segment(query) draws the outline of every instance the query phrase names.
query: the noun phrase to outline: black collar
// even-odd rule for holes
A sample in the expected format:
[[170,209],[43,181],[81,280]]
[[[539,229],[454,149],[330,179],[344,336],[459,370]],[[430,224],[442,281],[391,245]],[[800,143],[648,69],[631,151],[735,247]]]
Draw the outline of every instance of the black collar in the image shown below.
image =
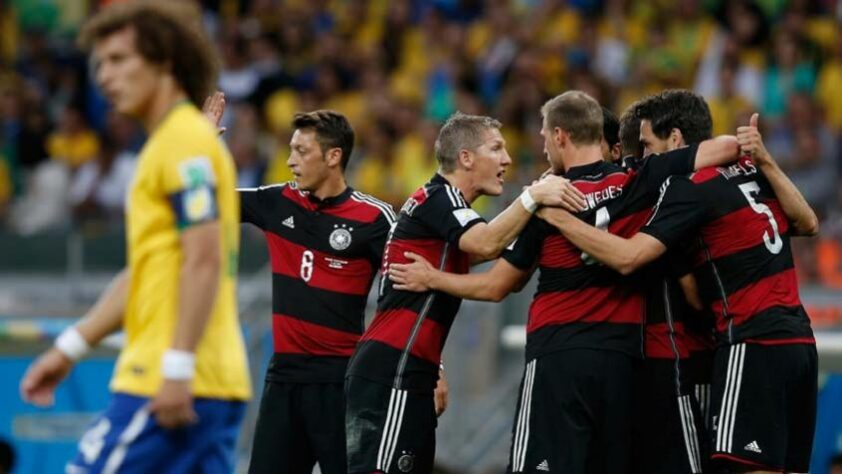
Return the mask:
[[439,173],[435,173],[429,182],[432,184],[449,185],[449,181],[440,174]]
[[321,199],[317,197],[311,192],[306,195],[309,201],[319,207],[328,207],[335,206],[341,204],[350,198],[354,190],[348,185],[345,190],[338,195]]
[[598,178],[616,172],[621,172],[623,168],[613,163],[608,163],[602,160],[587,164],[570,168],[564,175],[564,177],[570,180],[575,180],[586,177]]
[[445,178],[439,173],[435,173],[431,179],[430,178],[429,184],[448,185],[458,192],[461,198],[467,202],[465,198],[464,193],[457,187],[452,184]]

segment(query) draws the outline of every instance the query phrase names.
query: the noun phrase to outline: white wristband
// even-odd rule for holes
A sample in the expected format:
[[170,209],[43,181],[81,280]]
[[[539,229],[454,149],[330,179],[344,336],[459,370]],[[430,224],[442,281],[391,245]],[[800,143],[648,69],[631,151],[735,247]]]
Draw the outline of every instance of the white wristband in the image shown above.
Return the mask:
[[530,213],[534,213],[537,209],[538,205],[531,195],[528,189],[525,189],[520,196],[520,201],[526,211]]
[[195,372],[195,355],[190,352],[172,349],[168,349],[164,354],[162,360],[162,374],[165,379],[183,381],[192,379]]
[[76,361],[89,352],[90,346],[84,338],[73,325],[63,331],[56,339],[54,344],[56,348],[71,360]]

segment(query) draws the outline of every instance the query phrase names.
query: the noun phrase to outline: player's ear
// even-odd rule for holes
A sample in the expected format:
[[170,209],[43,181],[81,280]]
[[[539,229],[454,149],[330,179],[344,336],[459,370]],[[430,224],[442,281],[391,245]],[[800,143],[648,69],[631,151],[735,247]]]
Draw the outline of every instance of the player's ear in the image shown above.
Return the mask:
[[680,129],[676,128],[672,128],[671,132],[669,137],[673,144],[677,147],[684,143],[683,135]]
[[557,147],[561,148],[565,146],[569,140],[569,136],[567,132],[563,130],[559,127],[555,127],[553,130],[553,139]]
[[461,149],[458,154],[457,159],[461,166],[468,170],[473,169],[474,159],[474,154],[470,151],[466,149]]
[[622,151],[620,143],[617,143],[612,147],[610,152],[614,161],[620,160],[622,156]]
[[342,156],[342,150],[339,148],[332,148],[327,151],[326,157],[326,162],[329,167],[341,166]]

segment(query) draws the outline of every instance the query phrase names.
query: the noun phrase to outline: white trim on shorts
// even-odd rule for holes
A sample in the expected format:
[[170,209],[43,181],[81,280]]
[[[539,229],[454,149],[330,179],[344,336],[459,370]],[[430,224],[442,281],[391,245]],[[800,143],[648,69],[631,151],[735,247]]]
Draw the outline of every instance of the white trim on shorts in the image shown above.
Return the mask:
[[528,363],[526,367],[516,428],[512,449],[512,472],[522,472],[524,468],[530,431],[530,421],[531,405],[537,361],[537,358]]

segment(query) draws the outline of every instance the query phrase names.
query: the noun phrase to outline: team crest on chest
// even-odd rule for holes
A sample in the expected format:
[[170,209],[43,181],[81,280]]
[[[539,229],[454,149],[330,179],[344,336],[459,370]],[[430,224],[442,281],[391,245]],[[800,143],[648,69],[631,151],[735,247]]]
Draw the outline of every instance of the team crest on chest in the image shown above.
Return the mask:
[[353,227],[349,227],[345,224],[340,224],[342,225],[335,224],[334,228],[329,237],[330,246],[335,250],[339,251],[347,249],[351,245],[352,237]]

